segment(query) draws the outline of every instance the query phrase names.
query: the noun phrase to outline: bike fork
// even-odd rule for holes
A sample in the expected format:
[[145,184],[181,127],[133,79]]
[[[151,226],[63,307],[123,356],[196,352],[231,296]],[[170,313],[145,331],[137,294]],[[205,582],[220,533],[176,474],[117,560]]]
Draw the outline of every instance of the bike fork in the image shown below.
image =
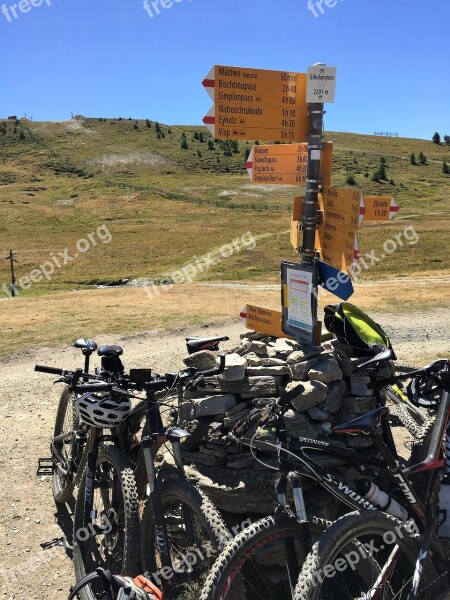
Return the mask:
[[168,567],[173,572],[172,563],[170,557],[170,544],[167,536],[167,532],[164,520],[163,510],[161,500],[152,451],[153,442],[151,436],[144,436],[141,441],[145,462],[148,482],[150,491],[150,501],[152,505],[152,510],[154,519],[155,535],[158,551],[161,560],[162,568]]

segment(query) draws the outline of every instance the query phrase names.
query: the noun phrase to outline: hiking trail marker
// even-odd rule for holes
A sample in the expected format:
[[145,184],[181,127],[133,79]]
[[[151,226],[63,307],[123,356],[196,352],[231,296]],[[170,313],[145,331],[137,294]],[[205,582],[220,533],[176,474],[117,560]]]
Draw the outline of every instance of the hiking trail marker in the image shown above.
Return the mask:
[[214,66],[202,84],[215,102],[203,121],[215,139],[280,141],[289,142],[299,142],[307,140],[309,125],[306,98],[307,73],[287,72],[224,66]]
[[[304,186],[306,182],[308,159],[308,143],[273,145],[257,145],[253,146],[246,164],[251,181],[255,184],[276,185],[299,185]],[[326,142],[323,148],[321,164],[321,178],[325,186],[331,184],[333,142]]]

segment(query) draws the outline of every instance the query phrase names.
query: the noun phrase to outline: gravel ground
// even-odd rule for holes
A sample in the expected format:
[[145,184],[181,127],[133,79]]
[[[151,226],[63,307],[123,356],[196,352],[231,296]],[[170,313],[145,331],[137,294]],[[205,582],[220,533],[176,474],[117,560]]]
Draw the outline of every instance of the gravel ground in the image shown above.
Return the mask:
[[[35,363],[72,368],[82,364],[81,355],[72,348],[41,348],[38,352],[23,353],[1,362],[0,389],[0,598],[19,600],[64,600],[74,579],[70,555],[60,544],[45,550],[42,545],[70,531],[71,509],[67,507],[58,513],[52,499],[50,478],[35,478],[37,457],[50,455],[48,448],[61,386],[52,386],[52,377],[33,372]],[[425,363],[439,354],[450,352],[447,331],[450,325],[449,312],[437,311],[412,315],[371,314],[372,318],[381,324],[390,335],[400,360],[410,363]],[[234,346],[243,328],[242,323],[231,322],[172,333],[156,332],[118,339],[104,338],[96,341],[103,343],[119,343],[125,346],[124,362],[127,368],[154,366],[156,371],[173,370],[181,366],[181,360],[185,355],[184,337],[188,334],[211,335],[229,335],[231,339],[223,348]]]

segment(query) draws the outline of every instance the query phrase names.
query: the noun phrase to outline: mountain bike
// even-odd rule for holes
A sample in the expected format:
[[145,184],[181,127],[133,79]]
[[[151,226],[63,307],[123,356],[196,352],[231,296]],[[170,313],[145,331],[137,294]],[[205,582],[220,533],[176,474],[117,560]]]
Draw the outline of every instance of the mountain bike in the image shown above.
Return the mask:
[[[66,384],[67,403],[75,416],[78,428],[61,435],[52,444],[54,474],[63,464],[67,471],[61,474],[57,471],[56,476],[69,483],[65,490],[71,493],[75,485],[80,485],[76,505],[81,506],[89,517],[81,523],[76,510],[74,517],[73,550],[76,571],[82,552],[94,559],[96,567],[104,567],[115,572],[138,574],[140,570],[140,523],[136,484],[126,455],[114,430],[115,424],[130,412],[130,401],[123,391],[111,390],[111,384],[81,369],[72,371],[37,365],[35,371],[59,375],[59,381]],[[86,588],[79,595],[84,600],[90,600],[96,597],[94,592]],[[70,449],[70,453],[63,450],[66,444]],[[67,462],[68,455],[73,462]],[[80,431],[84,435],[81,441]]]
[[[450,372],[449,361],[441,360],[430,365],[416,378],[420,383],[418,393],[423,395],[423,402],[437,409],[434,423],[420,446],[415,446],[407,468],[401,473],[408,484],[403,489],[416,516],[413,527],[407,527],[401,522],[378,511],[353,513],[341,517],[328,529],[314,546],[304,565],[294,593],[294,600],[303,600],[343,598],[414,600],[418,599],[440,598],[449,591],[450,559],[450,539],[444,527],[447,520],[447,510],[440,502],[440,493],[443,481],[449,484],[450,460]],[[355,550],[358,559],[353,567],[349,567],[348,553]],[[329,566],[327,576],[323,577],[325,566]],[[338,572],[335,567],[339,562],[341,568]],[[399,485],[404,487],[404,482],[399,481]]]
[[[38,459],[38,466],[37,475],[51,475],[53,495],[56,503],[66,503],[72,498],[75,487],[79,485],[85,464],[82,460],[87,439],[89,427],[80,421],[73,405],[74,391],[67,385],[61,394],[56,415],[53,438],[50,445],[51,457]],[[101,360],[101,367],[96,369],[96,378],[109,382],[114,380],[123,373],[123,366],[119,358],[124,350],[119,346],[102,346],[98,350],[97,342],[91,339],[78,339],[74,344],[74,348],[80,348],[85,359],[83,375],[79,379],[84,380],[92,379],[89,373],[91,356],[97,349]],[[61,375],[61,369],[54,369],[50,367],[39,366],[34,370],[57,375]]]
[[[143,570],[164,592],[165,597],[190,598],[193,593],[201,589],[204,579],[218,552],[230,536],[228,531],[219,514],[207,497],[191,482],[187,480],[183,466],[180,443],[189,434],[178,426],[178,407],[167,400],[173,390],[182,401],[184,389],[194,390],[201,385],[205,377],[222,373],[225,367],[225,356],[219,356],[220,366],[202,372],[192,368],[162,376],[154,375],[147,369],[132,369],[129,374],[114,384],[129,392],[145,392],[145,422],[141,420],[142,412],[132,415],[119,427],[119,435],[132,440],[142,430],[142,435],[138,443],[139,455],[143,455],[148,493],[142,517],[141,534],[141,557]],[[157,468],[156,453],[164,445],[174,459],[174,467]],[[161,408],[170,413],[170,423],[164,426]]]
[[[284,426],[283,417],[293,399],[300,394],[302,386],[298,386],[261,411],[256,410],[243,422],[236,425],[231,439],[261,452],[273,451],[278,457],[278,474],[275,491],[278,504],[277,514],[262,519],[244,530],[226,547],[214,565],[200,596],[201,600],[291,599],[301,567],[311,547],[311,542],[330,524],[308,519],[302,488],[306,479],[313,480],[352,510],[376,510],[378,506],[371,503],[360,488],[354,489],[323,464],[328,459],[339,458],[357,470],[366,483],[377,482],[383,490],[388,501],[386,508],[404,517],[416,515],[423,519],[424,513],[416,492],[407,478],[398,457],[388,422],[389,409],[382,405],[380,389],[397,381],[398,375],[384,380],[376,379],[376,373],[391,356],[389,350],[359,366],[369,371],[379,407],[354,420],[334,427],[334,433],[357,433],[371,436],[378,453],[339,447],[328,442],[301,438],[288,438]],[[261,426],[275,428],[276,443],[256,439]]]

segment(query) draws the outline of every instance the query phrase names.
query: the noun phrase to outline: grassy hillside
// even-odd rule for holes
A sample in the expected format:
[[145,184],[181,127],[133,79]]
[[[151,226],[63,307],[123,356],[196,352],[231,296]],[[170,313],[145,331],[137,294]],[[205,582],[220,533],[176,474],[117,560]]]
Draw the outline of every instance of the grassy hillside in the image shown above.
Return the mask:
[[[66,249],[72,257],[76,251],[76,243],[105,224],[112,237],[111,243],[89,242],[90,248],[46,279],[33,284],[23,295],[32,295],[86,287],[95,283],[131,278],[159,279],[198,257],[209,253],[250,231],[256,240],[256,249],[251,252],[243,250],[196,274],[198,280],[212,279],[231,280],[254,279],[277,280],[280,258],[294,258],[288,235],[292,197],[302,192],[298,188],[273,186],[251,186],[244,167],[245,158],[252,144],[240,142],[237,148],[214,142],[203,127],[167,126],[145,121],[100,119],[76,119],[68,122],[54,123],[9,122],[0,128],[0,284],[9,280],[8,262],[3,260],[10,248],[17,251],[17,278],[26,275]],[[360,235],[362,251],[381,253],[382,244],[409,225],[414,226],[420,237],[420,243],[402,248],[363,274],[366,279],[380,279],[386,276],[446,270],[450,255],[450,202],[449,198],[450,178],[442,173],[442,161],[450,162],[450,146],[436,146],[430,141],[366,136],[327,132],[326,139],[334,141],[333,185],[346,186],[346,179],[352,174],[358,186],[370,195],[394,195],[401,209],[400,215],[388,224],[363,225]],[[377,183],[371,180],[381,155],[385,156],[388,181]],[[410,165],[410,152],[426,154],[428,164],[419,166]],[[180,148],[184,133],[188,149]]]

